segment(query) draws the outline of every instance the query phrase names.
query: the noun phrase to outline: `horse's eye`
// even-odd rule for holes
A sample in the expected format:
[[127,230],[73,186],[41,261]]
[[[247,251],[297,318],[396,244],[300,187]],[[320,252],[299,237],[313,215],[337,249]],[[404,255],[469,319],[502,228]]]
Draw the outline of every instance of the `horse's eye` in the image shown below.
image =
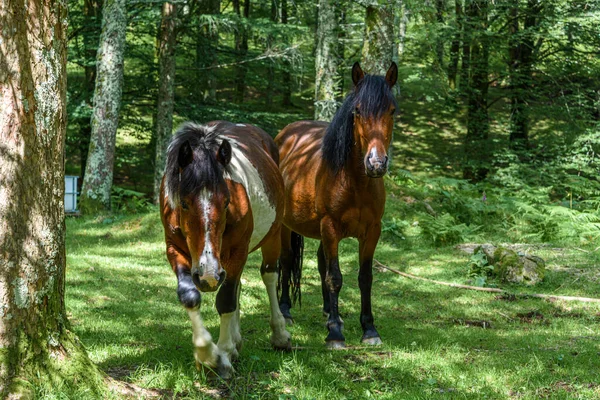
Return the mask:
[[183,210],[188,210],[188,206],[187,202],[186,202],[182,200],[181,202],[181,206]]
[[397,109],[393,108],[390,110],[390,114],[393,115],[395,114],[396,110]]
[[360,111],[358,107],[356,107],[354,111],[355,116],[356,115],[360,115]]

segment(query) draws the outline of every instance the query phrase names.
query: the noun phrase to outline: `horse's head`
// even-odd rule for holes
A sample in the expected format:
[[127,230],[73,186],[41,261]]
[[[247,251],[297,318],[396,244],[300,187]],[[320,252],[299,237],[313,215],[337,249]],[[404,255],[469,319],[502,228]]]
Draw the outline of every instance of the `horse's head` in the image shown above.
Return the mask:
[[[180,229],[185,237],[192,261],[191,273],[193,282],[200,291],[207,292],[216,291],[225,278],[226,272],[222,266],[220,258],[222,239],[226,224],[226,217],[230,196],[228,188],[223,177],[224,168],[229,164],[232,154],[231,144],[226,139],[219,143],[214,138],[206,137],[202,138],[197,136],[181,137],[179,141],[175,138],[170,148],[167,163],[167,173],[172,172],[168,178],[168,190],[170,206],[178,212]],[[192,126],[197,129],[197,125]]]
[[354,139],[356,144],[360,146],[361,151],[367,176],[374,178],[382,177],[387,171],[389,160],[387,152],[391,142],[394,117],[396,110],[396,103],[392,89],[397,80],[398,70],[397,66],[393,61],[384,78],[379,76],[365,75],[358,62],[352,68],[352,78],[355,86],[354,109]]

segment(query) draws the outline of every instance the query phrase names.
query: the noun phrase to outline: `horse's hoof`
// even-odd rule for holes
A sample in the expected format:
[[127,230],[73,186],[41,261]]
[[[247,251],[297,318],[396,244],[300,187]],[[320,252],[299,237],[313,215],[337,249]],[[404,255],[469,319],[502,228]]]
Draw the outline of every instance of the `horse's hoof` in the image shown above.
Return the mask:
[[326,345],[327,349],[332,350],[346,349],[345,341],[337,340],[329,340],[331,341],[326,341]]
[[364,337],[361,339],[361,343],[368,345],[376,346],[377,345],[382,345],[383,343],[380,337],[379,336],[375,336],[373,337]]
[[278,337],[274,335],[271,336],[271,343],[274,349],[276,350],[287,351],[291,351],[292,346],[291,345],[291,336],[289,332],[285,331],[283,331],[283,333],[279,336]]

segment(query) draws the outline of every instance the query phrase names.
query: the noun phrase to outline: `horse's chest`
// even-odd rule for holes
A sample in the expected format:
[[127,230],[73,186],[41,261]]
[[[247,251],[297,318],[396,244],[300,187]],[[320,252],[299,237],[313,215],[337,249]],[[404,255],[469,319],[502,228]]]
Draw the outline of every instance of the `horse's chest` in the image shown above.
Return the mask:
[[360,238],[364,236],[369,226],[381,219],[377,217],[375,210],[371,207],[353,207],[344,212],[341,219],[342,225],[342,229],[347,237],[353,237]]
[[248,200],[252,215],[253,223],[253,228],[248,248],[248,252],[255,248],[267,234],[270,230],[276,218],[276,208],[271,199],[269,189],[261,177],[261,175],[257,168],[237,147],[237,143],[229,138],[232,143],[233,152],[231,161],[226,171],[225,177],[242,185],[245,190]]

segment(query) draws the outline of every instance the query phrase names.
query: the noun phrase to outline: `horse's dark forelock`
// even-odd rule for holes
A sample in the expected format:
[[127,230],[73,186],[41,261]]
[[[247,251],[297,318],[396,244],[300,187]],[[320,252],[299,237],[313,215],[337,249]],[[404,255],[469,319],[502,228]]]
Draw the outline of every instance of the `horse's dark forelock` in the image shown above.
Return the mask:
[[[203,189],[214,191],[220,184],[224,183],[223,173],[224,169],[216,159],[215,155],[221,143],[217,138],[217,133],[212,127],[208,127],[194,123],[188,122],[180,126],[173,138],[168,148],[165,172],[165,191],[172,206],[178,206],[181,198],[191,195],[196,195]],[[181,147],[188,141],[193,152],[193,161],[182,170],[178,160]]]
[[366,118],[380,118],[392,105],[397,109],[397,103],[390,87],[383,76],[366,75],[358,83],[354,89],[345,99],[343,103],[336,113],[327,129],[323,140],[322,149],[323,157],[333,171],[337,172],[343,168],[351,151],[354,141],[354,111],[358,106],[361,115]]

